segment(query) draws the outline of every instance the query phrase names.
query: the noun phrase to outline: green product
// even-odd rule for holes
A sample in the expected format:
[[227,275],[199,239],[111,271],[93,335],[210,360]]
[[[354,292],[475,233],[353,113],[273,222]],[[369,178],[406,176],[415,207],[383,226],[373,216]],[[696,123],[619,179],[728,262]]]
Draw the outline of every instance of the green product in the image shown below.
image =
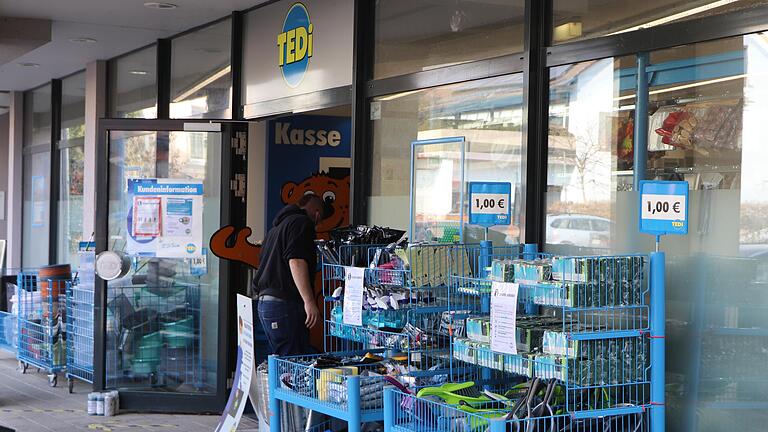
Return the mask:
[[491,280],[499,282],[514,282],[515,278],[515,261],[508,259],[494,259],[492,263],[491,270]]
[[475,386],[474,382],[471,381],[462,383],[447,383],[437,387],[427,387],[422,389],[417,393],[417,397],[421,398],[429,396],[438,397],[450,405],[458,405],[462,402],[471,405],[476,405],[491,401],[491,399],[481,393]]
[[156,372],[160,361],[151,360],[147,360],[135,359],[132,362],[132,367],[133,373],[137,374],[146,375],[151,374]]
[[163,336],[169,348],[185,348],[189,346],[194,339],[194,317],[190,317],[185,319],[173,322],[163,324]]

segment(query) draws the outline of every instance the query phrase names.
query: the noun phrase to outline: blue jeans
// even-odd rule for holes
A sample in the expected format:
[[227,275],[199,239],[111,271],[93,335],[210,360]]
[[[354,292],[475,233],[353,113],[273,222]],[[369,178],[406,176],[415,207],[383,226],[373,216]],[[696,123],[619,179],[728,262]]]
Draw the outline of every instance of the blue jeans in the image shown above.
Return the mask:
[[258,301],[258,315],[270,347],[270,353],[282,356],[290,356],[308,354],[315,352],[309,342],[309,329],[305,326],[306,316],[303,304],[269,299]]

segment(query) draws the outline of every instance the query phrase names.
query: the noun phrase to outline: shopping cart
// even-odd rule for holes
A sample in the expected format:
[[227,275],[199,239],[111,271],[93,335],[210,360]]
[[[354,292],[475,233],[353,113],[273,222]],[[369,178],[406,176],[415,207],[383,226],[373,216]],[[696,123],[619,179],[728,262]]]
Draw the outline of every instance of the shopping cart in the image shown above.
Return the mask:
[[10,352],[16,353],[17,349],[17,341],[18,333],[17,318],[11,312],[0,311],[0,349]]
[[58,374],[66,368],[65,326],[65,306],[64,295],[68,287],[72,285],[72,279],[39,279],[37,271],[24,271],[18,274],[17,298],[18,320],[18,349],[17,358],[20,363],[22,373],[26,373],[29,366],[33,366],[48,373],[49,383],[53,388],[57,385]]
[[66,375],[68,382],[69,393],[73,393],[74,378],[92,384],[94,369],[93,363],[94,353],[94,292],[92,286],[71,284],[67,287],[66,300],[66,328],[67,338],[66,342],[67,358],[66,364],[67,370]]

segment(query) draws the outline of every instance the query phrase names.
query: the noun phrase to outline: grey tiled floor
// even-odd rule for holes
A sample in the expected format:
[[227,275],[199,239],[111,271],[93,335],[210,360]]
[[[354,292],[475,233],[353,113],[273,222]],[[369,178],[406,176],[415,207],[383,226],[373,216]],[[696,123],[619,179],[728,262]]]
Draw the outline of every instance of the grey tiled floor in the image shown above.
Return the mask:
[[[218,416],[188,415],[136,414],[123,414],[113,417],[102,417],[88,416],[85,411],[86,407],[87,394],[90,390],[90,385],[76,382],[74,394],[69,394],[65,378],[59,377],[59,385],[55,388],[50,387],[45,373],[38,373],[31,367],[25,376],[17,369],[17,362],[14,356],[4,351],[0,351],[0,425],[21,432],[81,431],[122,432],[126,431],[161,432],[213,431],[218,420]],[[255,421],[244,418],[239,428],[239,432],[254,432],[258,429]]]

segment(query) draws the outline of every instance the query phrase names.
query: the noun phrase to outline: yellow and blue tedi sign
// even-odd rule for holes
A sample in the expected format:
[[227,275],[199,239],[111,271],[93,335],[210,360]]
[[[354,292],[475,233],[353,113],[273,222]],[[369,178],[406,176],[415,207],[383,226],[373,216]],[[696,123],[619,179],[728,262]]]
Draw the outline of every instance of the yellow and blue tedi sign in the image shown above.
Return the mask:
[[282,31],[277,37],[279,67],[286,82],[290,87],[294,88],[300,85],[309,67],[310,59],[313,55],[313,39],[314,27],[310,19],[309,12],[304,4],[297,2],[290,7],[283,24]]

